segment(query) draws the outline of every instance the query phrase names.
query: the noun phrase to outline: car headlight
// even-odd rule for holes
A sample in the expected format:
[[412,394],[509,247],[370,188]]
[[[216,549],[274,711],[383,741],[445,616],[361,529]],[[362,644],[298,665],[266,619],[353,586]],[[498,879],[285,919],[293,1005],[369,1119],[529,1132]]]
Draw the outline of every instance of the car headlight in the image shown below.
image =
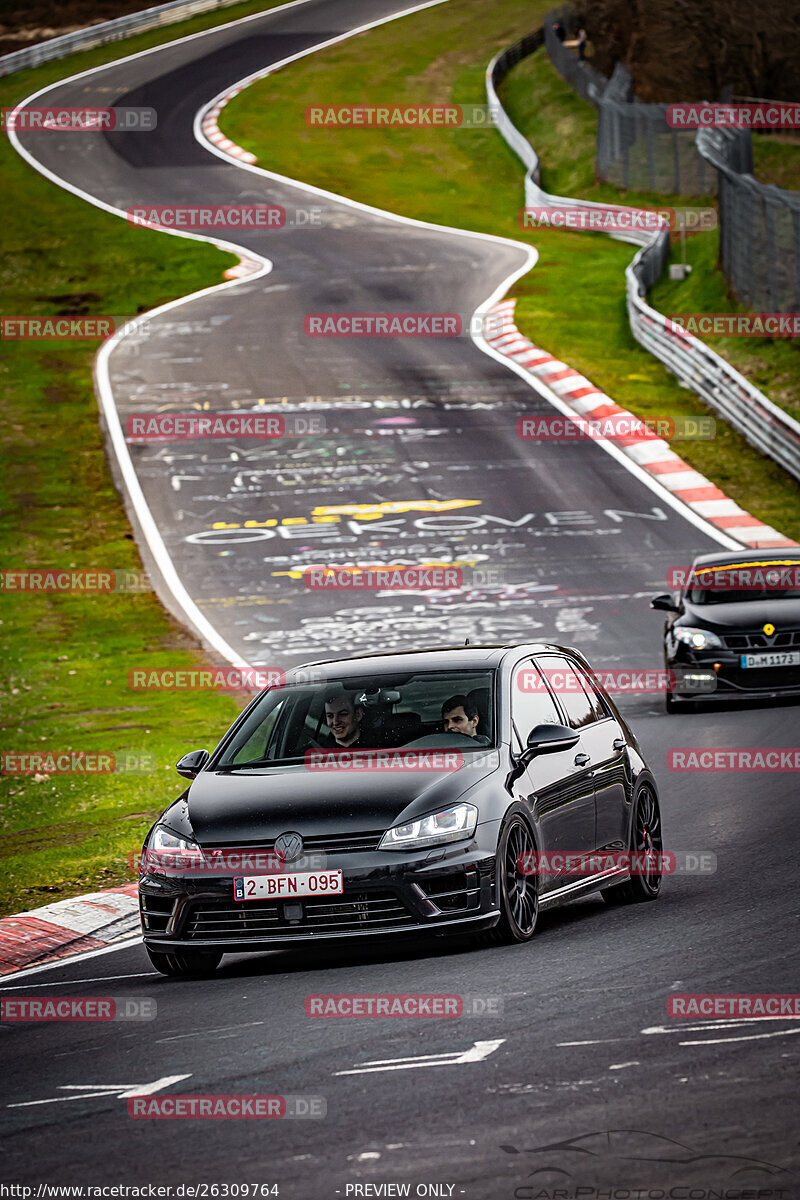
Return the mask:
[[166,827],[161,825],[156,825],[147,843],[148,849],[154,850],[191,851],[201,853],[200,846],[192,840],[185,838],[174,833]]
[[139,861],[140,874],[157,873],[180,873],[201,869],[204,862],[203,853],[200,846],[192,840],[181,836],[162,825],[157,825],[153,830],[145,845]]
[[676,640],[690,646],[695,649],[704,649],[721,648],[722,644],[719,637],[711,631],[705,629],[683,626],[678,626],[672,628],[672,633]]
[[384,834],[378,848],[383,850],[411,848],[416,849],[469,838],[473,835],[477,824],[478,809],[471,804],[461,803],[432,815],[391,828]]

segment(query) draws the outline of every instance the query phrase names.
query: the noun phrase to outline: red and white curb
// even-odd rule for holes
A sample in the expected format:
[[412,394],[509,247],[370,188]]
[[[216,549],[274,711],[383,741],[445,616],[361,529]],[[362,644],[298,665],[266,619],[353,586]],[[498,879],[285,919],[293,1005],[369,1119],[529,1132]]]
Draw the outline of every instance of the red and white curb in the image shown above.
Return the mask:
[[82,952],[100,949],[120,940],[131,937],[139,931],[138,884],[124,886],[57,902],[26,912],[0,918],[0,976],[9,975],[25,968],[63,959]]
[[243,90],[243,86],[237,86],[223,96],[218,98],[215,104],[204,115],[201,126],[204,136],[212,143],[231,157],[240,161],[253,164],[257,161],[256,156],[239,146],[221,132],[218,126],[217,119],[223,107],[235,96]]
[[543,382],[580,417],[590,420],[602,420],[613,429],[615,419],[622,421],[625,431],[614,438],[614,443],[640,467],[652,476],[675,497],[704,519],[748,547],[789,547],[799,544],[745,511],[713,483],[682,460],[669,446],[667,442],[648,429],[640,428],[632,434],[628,422],[638,420],[635,416],[618,405],[582,374],[532,343],[519,332],[514,321],[515,300],[511,299],[495,304],[485,317],[484,338],[495,350],[523,366],[529,373]]
[[[205,115],[201,125],[203,133],[208,140],[234,160],[251,164],[257,161],[256,156],[239,146],[220,132],[217,119],[223,107],[244,88],[236,87],[219,99]],[[261,262],[243,256],[238,264],[224,272],[224,278],[229,279],[243,278],[255,273],[261,269]]]

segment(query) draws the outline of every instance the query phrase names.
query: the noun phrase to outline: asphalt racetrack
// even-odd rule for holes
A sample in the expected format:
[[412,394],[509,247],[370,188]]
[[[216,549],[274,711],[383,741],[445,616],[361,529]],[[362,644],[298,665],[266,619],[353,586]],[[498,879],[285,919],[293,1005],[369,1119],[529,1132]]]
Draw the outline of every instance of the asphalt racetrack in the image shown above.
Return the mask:
[[[593,898],[546,915],[528,946],[478,950],[464,940],[227,957],[213,981],[175,982],[156,975],[138,944],[5,983],[0,994],[153,997],[159,1013],[150,1023],[3,1025],[3,1175],[16,1181],[279,1184],[280,1196],[302,1200],[403,1193],[352,1191],[353,1185],[408,1184],[415,1194],[526,1200],[556,1186],[640,1187],[709,1200],[712,1189],[756,1187],[800,1196],[796,1020],[675,1021],[665,1015],[669,992],[788,993],[797,977],[797,784],[791,774],[673,773],[665,765],[670,747],[791,746],[796,740],[798,708],[758,706],[667,718],[660,695],[622,700],[659,781],[667,847],[716,854],[715,874],[668,877],[658,904],[612,910]],[[283,666],[332,655],[457,643],[550,639],[578,646],[599,667],[658,667],[660,619],[647,605],[671,568],[723,543],[595,443],[520,442],[517,416],[553,411],[548,401],[466,335],[453,338],[312,338],[303,331],[307,313],[332,312],[457,312],[464,320],[528,260],[522,245],[408,224],[221,161],[198,142],[192,128],[197,110],[247,74],[403,7],[374,0],[312,0],[58,84],[35,104],[151,106],[159,113],[156,133],[83,136],[27,132],[18,140],[45,170],[109,206],[268,203],[286,208],[287,228],[226,236],[272,264],[272,270],[174,307],[111,351],[108,374],[119,419],[155,411],[266,412],[325,419],[325,435],[277,441],[128,443],[135,475],[183,589],[234,656],[256,666]],[[325,1098],[326,1117],[275,1121],[133,1121],[121,1092],[183,1075],[158,1094],[279,1094]],[[321,593],[304,588],[301,571],[313,564],[423,562],[460,561],[494,573],[463,595]],[[307,993],[456,992],[502,998],[502,1014],[450,1020],[311,1020],[303,1009]],[[164,600],[185,618],[142,531],[142,508],[129,507],[144,556]],[[575,1138],[584,1149],[552,1147]]]

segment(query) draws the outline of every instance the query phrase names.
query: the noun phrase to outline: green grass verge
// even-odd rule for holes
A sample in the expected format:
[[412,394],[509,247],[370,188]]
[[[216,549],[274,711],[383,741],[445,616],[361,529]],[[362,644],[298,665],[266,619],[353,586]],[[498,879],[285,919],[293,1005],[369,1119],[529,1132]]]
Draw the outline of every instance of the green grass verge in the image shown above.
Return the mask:
[[[189,748],[213,745],[239,710],[239,697],[212,693],[145,693],[128,690],[127,671],[142,666],[172,668],[206,665],[195,640],[165,613],[153,594],[84,596],[0,594],[0,750],[146,751],[154,755],[158,769],[149,775],[0,777],[0,915],[136,878],[125,862],[154,818],[185,785],[174,772],[174,761]],[[105,458],[91,376],[97,342],[16,342],[0,341],[0,567],[43,565],[136,569],[142,566]],[[5,178],[0,309],[4,315],[133,314],[219,281],[236,258],[211,246],[131,227],[56,187],[30,168],[3,137],[0,141],[0,167]],[[0,105],[9,107],[46,84],[98,64],[272,6],[259,0],[67,58],[0,80]]]
[[800,190],[800,140],[796,140],[796,134],[791,137],[763,134],[753,134],[753,145],[754,175],[761,183],[772,184],[788,190]]
[[[308,128],[303,113],[308,104],[484,102],[484,69],[492,54],[534,28],[547,6],[516,2],[487,5],[479,0],[465,0],[402,19],[297,63],[247,89],[222,111],[221,123],[226,135],[256,154],[265,167],[409,217],[513,237],[536,245],[541,256],[534,270],[515,284],[518,325],[530,338],[583,372],[620,404],[644,417],[706,415],[707,409],[632,338],[625,308],[624,273],[632,248],[597,234],[519,229],[518,213],[523,201],[521,163],[494,130]],[[681,198],[625,193],[593,179],[594,114],[554,72],[543,54],[537,54],[514,68],[501,93],[510,114],[535,145],[543,163],[543,186],[550,192],[644,205],[687,202]],[[755,515],[800,541],[800,488],[779,468],[721,421],[715,441],[673,441],[676,451]],[[759,372],[783,387],[786,346],[757,346]],[[692,308],[680,295],[671,311]],[[714,257],[713,235],[706,238],[706,253]],[[702,237],[689,239],[693,256]],[[713,312],[732,307],[721,299]],[[700,269],[689,280],[696,287]]]

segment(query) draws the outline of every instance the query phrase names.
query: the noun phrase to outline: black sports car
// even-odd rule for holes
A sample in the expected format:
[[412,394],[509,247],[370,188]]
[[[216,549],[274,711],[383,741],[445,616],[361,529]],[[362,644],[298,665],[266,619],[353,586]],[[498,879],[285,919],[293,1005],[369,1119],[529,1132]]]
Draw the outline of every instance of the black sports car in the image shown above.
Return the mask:
[[213,752],[193,751],[177,764],[192,785],[162,815],[145,840],[140,870],[140,902],[144,941],[153,964],[166,975],[199,975],[215,970],[223,953],[313,943],[326,939],[490,931],[488,940],[524,942],[532,936],[540,909],[597,889],[611,902],[653,900],[660,889],[662,836],[656,785],[634,736],[580,654],[556,645],[532,644],[445,649],[371,656],[316,664],[288,673],[285,684],[256,696]]
[[676,675],[676,687],[666,695],[667,712],[704,702],[800,695],[800,549],[707,553],[695,558],[683,586],[674,594],[664,593],[652,598],[651,607],[670,613],[664,629],[665,663]]

